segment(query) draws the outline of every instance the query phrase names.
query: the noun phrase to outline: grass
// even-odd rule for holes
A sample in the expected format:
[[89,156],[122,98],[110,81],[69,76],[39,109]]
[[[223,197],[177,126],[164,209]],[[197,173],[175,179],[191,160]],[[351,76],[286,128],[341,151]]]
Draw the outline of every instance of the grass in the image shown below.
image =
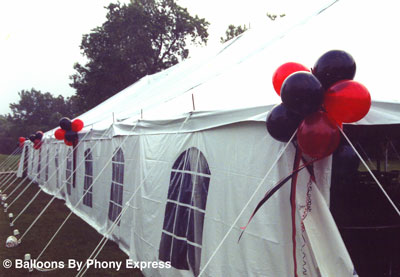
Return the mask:
[[[9,227],[9,222],[8,213],[12,212],[15,218],[38,190],[37,184],[32,184],[22,196],[12,206],[5,214],[1,205],[0,216],[0,276],[25,276],[29,273],[27,269],[16,269],[14,265],[15,259],[23,259],[25,253],[30,253],[32,258],[36,258],[66,217],[70,210],[65,206],[64,201],[56,199],[36,223],[25,237],[20,245],[15,248],[6,248],[5,243],[8,236],[12,235],[14,229],[18,229],[22,235],[52,197],[41,191],[38,197],[15,223],[14,227]],[[80,262],[86,261],[92,252],[100,241],[102,237],[99,233],[82,220],[73,214],[61,230],[52,243],[40,259],[42,261],[55,261],[59,262],[63,261],[67,268],[67,263],[68,259],[73,259]],[[143,276],[138,269],[129,269],[124,266],[128,256],[123,252],[119,248],[114,242],[108,241],[105,247],[97,258],[98,261],[121,261],[123,265],[120,271],[113,269],[95,269],[91,267],[84,276]],[[45,273],[37,271],[35,271],[29,275],[33,276],[75,276],[78,270],[65,268]],[[9,259],[14,263],[11,269],[5,269],[2,264],[5,259]],[[29,182],[26,181],[11,197],[8,203],[10,203]],[[20,182],[18,179],[6,192],[10,193]],[[4,159],[4,155],[1,155],[0,160]]]
[[[2,154],[0,154],[0,172],[11,170],[16,170],[17,166],[18,166],[17,161],[19,161],[20,155],[15,155],[11,156]],[[3,160],[4,162],[7,158],[7,160],[3,165]]]

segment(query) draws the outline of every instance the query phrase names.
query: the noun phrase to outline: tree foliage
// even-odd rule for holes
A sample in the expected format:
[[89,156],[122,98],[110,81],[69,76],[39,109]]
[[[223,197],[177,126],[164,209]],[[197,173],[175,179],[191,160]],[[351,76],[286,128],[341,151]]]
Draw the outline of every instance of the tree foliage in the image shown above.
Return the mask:
[[[266,14],[267,16],[270,20],[275,21],[278,17],[278,15],[269,13]],[[280,14],[279,17],[280,18],[284,17],[287,15],[283,13],[284,14]]]
[[225,37],[221,37],[220,40],[221,43],[224,43],[228,41],[233,38],[238,36],[247,30],[247,29],[246,25],[243,25],[243,28],[241,25],[237,26],[230,24],[232,25],[229,25],[225,33]]
[[16,145],[19,136],[27,137],[37,131],[48,131],[58,126],[59,119],[64,116],[70,117],[74,117],[78,111],[76,109],[75,97],[65,99],[63,96],[54,97],[51,93],[43,93],[32,88],[30,91],[25,90],[19,91],[20,100],[16,103],[10,104],[11,114],[0,116],[0,139],[1,143],[0,150],[1,153],[7,153],[16,147]]
[[13,122],[18,125],[22,124],[26,128],[30,128],[27,126],[32,126],[31,128],[35,129],[40,126],[42,129],[47,130],[54,128],[58,125],[58,120],[63,116],[73,117],[74,108],[69,99],[65,100],[63,96],[54,97],[50,92],[44,93],[35,89],[31,89],[30,91],[23,90],[18,93],[20,97],[19,102],[10,104],[11,113],[10,117]]
[[118,3],[108,5],[107,20],[99,27],[93,29],[91,33],[83,35],[81,46],[82,54],[89,60],[85,65],[75,64],[76,73],[70,77],[72,81],[71,86],[76,89],[81,109],[88,110],[146,75],[155,73],[171,66],[188,57],[189,51],[186,45],[190,41],[195,44],[205,44],[208,36],[207,29],[209,23],[197,16],[192,17],[185,8],[178,6],[174,0],[136,0],[127,5]]

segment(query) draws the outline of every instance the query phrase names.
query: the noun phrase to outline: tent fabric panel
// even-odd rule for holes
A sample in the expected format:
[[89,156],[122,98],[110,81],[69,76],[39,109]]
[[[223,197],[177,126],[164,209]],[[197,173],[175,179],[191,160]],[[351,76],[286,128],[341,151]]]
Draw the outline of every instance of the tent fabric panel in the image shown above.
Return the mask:
[[[197,168],[191,173],[188,167],[174,166],[179,156],[189,149],[196,148],[201,152],[207,162],[209,181],[207,200],[204,216],[192,218],[190,214],[202,212],[202,207],[191,206],[188,201],[178,203],[172,202],[185,208],[189,213],[187,218],[188,230],[194,234],[202,234],[202,239],[192,239],[191,235],[186,236],[169,234],[188,253],[186,257],[188,270],[174,268],[170,269],[146,270],[144,274],[166,276],[170,276],[171,272],[177,276],[193,276],[194,272],[201,270],[245,204],[272,164],[274,159],[285,145],[270,138],[262,121],[246,121],[196,132],[168,133],[122,136],[106,139],[80,142],[77,152],[77,179],[76,186],[66,198],[68,207],[100,233],[104,235],[111,224],[107,217],[112,173],[111,159],[116,148],[121,147],[124,151],[126,166],[124,181],[124,204],[135,192],[126,214],[122,218],[121,223],[110,236],[132,259],[154,261],[159,259],[161,242],[164,231],[164,222],[172,171],[183,171],[184,175],[202,174]],[[223,274],[257,276],[261,274],[284,276],[291,274],[291,234],[289,198],[290,185],[286,185],[261,209],[250,225],[241,242],[237,244],[241,226],[245,225],[252,211],[266,190],[291,172],[293,164],[294,147],[290,145],[261,187],[262,188],[233,229],[227,240],[216,254],[205,273],[210,276]],[[329,171],[321,171],[318,184],[312,188],[313,208],[306,219],[305,247],[301,244],[303,237],[301,233],[296,235],[297,242],[298,269],[303,267],[302,257],[306,253],[307,265],[307,272],[317,275],[317,268],[323,272],[332,272],[333,268],[340,265],[343,270],[343,276],[350,276],[353,271],[352,265],[327,207],[328,199],[324,198],[329,190]],[[84,150],[91,148],[94,162],[93,167],[93,176],[97,179],[93,187],[93,209],[81,204],[74,208],[77,201],[82,198],[84,187]],[[65,184],[66,155],[68,147],[60,143],[48,143],[43,147],[51,147],[49,152],[53,160],[57,149],[59,154],[59,169],[62,181]],[[305,171],[299,175],[298,194],[298,207],[304,206],[309,176]],[[48,182],[42,182],[43,188],[49,193],[54,193],[55,180],[51,177]],[[326,259],[327,252],[323,249],[336,249],[334,258]],[[317,172],[329,165],[330,159],[320,162],[325,164],[316,167]],[[297,218],[297,230],[301,229],[300,218],[302,214],[299,210]],[[328,233],[318,222],[322,221],[331,229]],[[202,231],[195,229],[202,225]],[[265,258],[272,262],[265,264]]]
[[[155,134],[183,132],[193,132],[211,129],[231,124],[242,122],[265,122],[269,112],[275,105],[270,105],[266,106],[260,106],[235,110],[192,112],[175,117],[167,119],[139,120],[130,119],[122,122],[113,124],[108,130],[91,130],[88,140],[95,139],[108,139],[117,136],[132,135]],[[353,124],[360,125],[389,124],[400,124],[400,112],[399,105],[391,102],[373,101],[369,112],[365,118]]]
[[[130,257],[140,260],[156,260],[159,254],[164,218],[168,194],[167,185],[170,181],[170,175],[176,158],[189,147],[199,148],[209,163],[211,174],[206,213],[204,221],[203,240],[201,254],[202,266],[206,262],[250,196],[254,188],[262,179],[272,161],[282,147],[267,134],[261,123],[248,124],[242,123],[239,129],[236,125],[190,134],[170,134],[148,135],[141,137],[145,160],[140,160],[144,168],[142,175],[145,179],[143,189],[135,198],[134,228],[132,235]],[[288,197],[291,186],[286,186],[277,193],[253,220],[241,242],[237,244],[240,226],[244,226],[252,211],[249,207],[205,272],[207,276],[217,276],[222,275],[239,276],[241,272],[248,276],[258,276],[262,273],[268,276],[287,276],[291,274],[290,259],[291,255],[290,210]],[[278,166],[264,184],[264,190],[292,171],[294,153],[293,148],[283,155]],[[154,270],[147,269],[143,272],[151,276],[157,275],[192,276],[187,270],[176,269]],[[347,252],[339,247],[338,258],[345,261],[344,270],[347,274],[342,276],[352,276],[353,268]],[[308,265],[318,264],[314,259],[315,254],[311,248],[308,251]],[[333,269],[328,260],[320,260],[318,266]],[[340,236],[334,236],[329,242],[343,245]],[[252,201],[251,208],[255,206],[264,192],[260,190],[259,197]],[[319,190],[315,187],[319,200],[327,205]],[[323,216],[331,217],[329,210],[323,210]],[[313,267],[307,268],[308,272],[317,273]],[[303,182],[308,180],[308,174],[304,173]],[[297,241],[302,243],[302,237],[298,233]],[[303,253],[298,247],[298,257],[302,257]],[[304,183],[300,183],[299,190],[304,190]],[[223,142],[228,138],[233,143],[227,144]],[[311,224],[309,228],[322,228]],[[156,172],[151,171],[153,167],[158,168]],[[299,268],[303,267],[298,258]],[[300,229],[299,219],[296,228]],[[174,147],[170,147],[172,139]],[[265,259],[271,260],[266,264]]]

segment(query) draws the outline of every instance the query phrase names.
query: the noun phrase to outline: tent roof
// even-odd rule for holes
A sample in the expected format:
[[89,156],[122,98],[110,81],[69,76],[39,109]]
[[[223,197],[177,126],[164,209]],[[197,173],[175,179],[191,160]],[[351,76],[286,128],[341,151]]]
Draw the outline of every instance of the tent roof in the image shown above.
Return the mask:
[[400,41],[394,36],[399,20],[394,9],[389,8],[396,3],[389,0],[379,2],[342,0],[332,2],[326,7],[317,11],[295,25],[283,24],[267,29],[251,29],[215,49],[207,49],[200,55],[182,62],[168,69],[153,75],[145,77],[79,117],[84,121],[87,128],[102,129],[106,128],[114,122],[130,121],[142,118],[149,120],[162,120],[175,118],[192,111],[194,103],[196,111],[220,111],[225,114],[231,110],[265,106],[269,107],[281,101],[274,91],[271,78],[273,73],[278,66],[289,61],[299,62],[311,68],[320,55],[332,49],[340,49],[349,52],[354,58],[357,64],[356,80],[364,84],[369,90],[374,101],[371,111],[366,118],[358,123],[365,124],[377,124],[400,123],[400,111],[398,104],[394,99],[400,99],[392,96],[397,70],[396,62],[400,61]]

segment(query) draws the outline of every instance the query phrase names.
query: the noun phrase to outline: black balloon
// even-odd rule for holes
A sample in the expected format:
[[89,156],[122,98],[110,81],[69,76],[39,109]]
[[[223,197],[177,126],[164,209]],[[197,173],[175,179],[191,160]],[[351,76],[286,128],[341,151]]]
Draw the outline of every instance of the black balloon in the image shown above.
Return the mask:
[[36,135],[35,134],[31,134],[29,137],[29,140],[32,142],[34,142],[36,138]]
[[282,101],[286,108],[293,112],[297,113],[303,116],[305,116],[315,112],[319,110],[323,102],[324,96],[324,92],[323,88],[321,84],[315,76],[310,73],[306,72],[296,72],[287,77],[284,82],[281,88],[281,97]]
[[274,107],[269,114],[267,118],[266,125],[268,131],[271,136],[275,139],[282,142],[288,142],[296,130],[303,119],[303,117],[290,111],[282,104]]
[[318,79],[326,90],[335,83],[341,80],[351,80],[354,78],[356,70],[356,64],[352,56],[344,51],[338,50],[331,50],[320,57],[315,64],[312,72]]
[[70,130],[65,133],[65,137],[64,137],[67,141],[71,142],[75,142],[78,138],[78,134],[75,132]]
[[43,133],[41,131],[37,131],[35,135],[35,138],[41,140],[43,136]]
[[61,118],[59,122],[59,126],[63,129],[67,131],[70,131],[71,129],[71,120],[69,118],[65,117],[64,117],[62,118]]

